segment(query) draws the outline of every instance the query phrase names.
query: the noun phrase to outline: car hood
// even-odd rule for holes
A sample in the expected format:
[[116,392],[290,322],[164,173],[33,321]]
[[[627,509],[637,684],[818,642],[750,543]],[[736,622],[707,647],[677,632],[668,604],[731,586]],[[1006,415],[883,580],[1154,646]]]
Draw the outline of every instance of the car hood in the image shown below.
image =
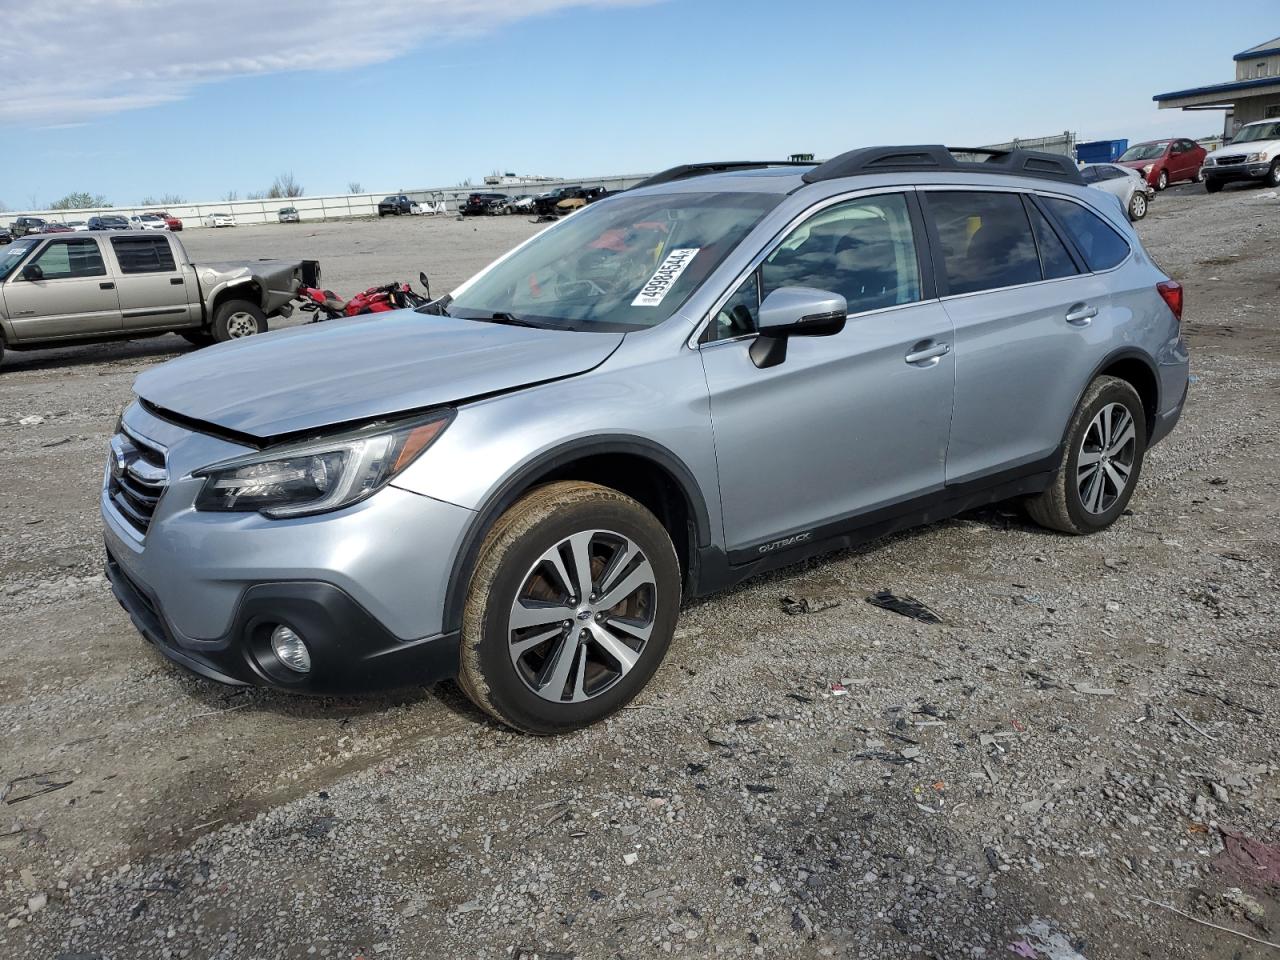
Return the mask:
[[583,373],[602,363],[621,344],[624,334],[543,330],[423,314],[406,310],[304,326],[209,347],[153,368],[138,376],[134,392],[159,409],[261,440],[347,423],[365,421],[452,403]]
[[1155,165],[1167,158],[1162,157],[1148,160],[1124,161],[1115,161],[1115,165],[1129,168],[1140,171],[1144,167],[1148,165]]
[[1244,142],[1236,144],[1228,144],[1207,154],[1206,159],[1218,157],[1224,155],[1237,155],[1263,152],[1271,154],[1280,149],[1280,139]]

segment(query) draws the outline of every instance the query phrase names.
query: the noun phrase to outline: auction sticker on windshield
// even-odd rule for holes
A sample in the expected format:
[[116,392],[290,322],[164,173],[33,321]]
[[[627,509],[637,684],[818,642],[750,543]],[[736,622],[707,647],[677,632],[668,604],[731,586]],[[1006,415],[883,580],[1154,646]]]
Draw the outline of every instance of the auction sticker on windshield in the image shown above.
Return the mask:
[[697,254],[701,248],[680,248],[672,251],[665,259],[652,276],[645,284],[632,302],[631,306],[658,306]]

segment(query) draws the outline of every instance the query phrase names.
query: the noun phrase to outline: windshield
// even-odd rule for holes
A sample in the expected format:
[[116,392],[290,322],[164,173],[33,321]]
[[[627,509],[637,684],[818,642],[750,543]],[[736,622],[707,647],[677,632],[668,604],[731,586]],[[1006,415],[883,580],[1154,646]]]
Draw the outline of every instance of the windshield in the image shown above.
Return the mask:
[[1120,158],[1120,162],[1157,159],[1165,154],[1168,142],[1159,142],[1161,143],[1140,144],[1130,148],[1124,152]]
[[38,245],[39,240],[23,240],[15,241],[6,247],[0,257],[0,281],[6,279],[31,249]]
[[1258,141],[1280,139],[1280,122],[1273,123],[1262,123],[1247,125],[1240,130],[1231,141],[1232,144]]
[[471,284],[448,303],[448,314],[470,319],[503,319],[545,327],[580,330],[630,330],[655,326],[670,317],[690,294],[780,199],[780,195],[745,193],[674,194],[618,196],[588,207],[540,236]]

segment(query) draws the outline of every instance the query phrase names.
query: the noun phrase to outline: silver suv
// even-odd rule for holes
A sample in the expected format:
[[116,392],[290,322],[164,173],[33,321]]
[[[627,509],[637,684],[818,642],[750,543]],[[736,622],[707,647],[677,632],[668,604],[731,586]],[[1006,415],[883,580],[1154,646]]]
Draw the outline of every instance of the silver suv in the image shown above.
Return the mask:
[[681,166],[583,209],[521,245],[446,296],[423,308],[232,341],[144,372],[113,440],[101,496],[111,586],[140,631],[172,660],[217,681],[319,692],[456,678],[478,705],[519,730],[555,734],[596,721],[628,703],[655,673],[670,643],[683,597],[707,595],[765,570],[994,501],[1020,497],[1037,523],[1074,535],[1104,530],[1124,511],[1138,481],[1145,451],[1176,425],[1188,390],[1188,352],[1180,334],[1181,289],[1152,262],[1114,200],[1086,187],[1069,159],[1020,151],[977,155],[928,146],[857,149],[821,164],[742,163]]

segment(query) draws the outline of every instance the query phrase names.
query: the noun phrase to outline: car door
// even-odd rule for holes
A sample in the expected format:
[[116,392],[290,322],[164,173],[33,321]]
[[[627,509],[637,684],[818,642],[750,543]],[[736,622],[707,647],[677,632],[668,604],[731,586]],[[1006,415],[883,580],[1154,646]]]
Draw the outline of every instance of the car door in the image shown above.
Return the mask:
[[[175,257],[173,244],[167,234],[149,232],[111,236],[110,245],[118,276],[117,284],[124,329],[140,331],[188,326],[200,323],[198,299],[187,294],[188,277]],[[192,300],[198,301],[193,309]]]
[[[932,294],[931,277],[920,255],[919,213],[912,191],[894,191],[825,202],[766,250],[715,311],[699,349],[707,380],[719,475],[724,534],[731,562],[745,562],[797,542],[813,541],[872,520],[884,509],[942,489],[954,378],[950,320]],[[773,289],[806,285],[844,295],[850,312],[843,330],[831,336],[789,338],[784,362],[760,368],[749,357],[760,303]]]
[[944,308],[953,323],[956,382],[946,469],[947,486],[960,487],[1047,470],[1061,441],[1063,430],[1093,360],[1091,322],[1110,307],[1106,282],[1088,274],[1077,253],[1031,196],[1012,189],[921,188],[939,272],[938,282]]
[[[16,343],[101,336],[121,330],[120,308],[114,280],[109,271],[96,236],[49,240],[22,268],[4,282],[4,297]],[[38,278],[33,278],[32,267],[38,268]]]

